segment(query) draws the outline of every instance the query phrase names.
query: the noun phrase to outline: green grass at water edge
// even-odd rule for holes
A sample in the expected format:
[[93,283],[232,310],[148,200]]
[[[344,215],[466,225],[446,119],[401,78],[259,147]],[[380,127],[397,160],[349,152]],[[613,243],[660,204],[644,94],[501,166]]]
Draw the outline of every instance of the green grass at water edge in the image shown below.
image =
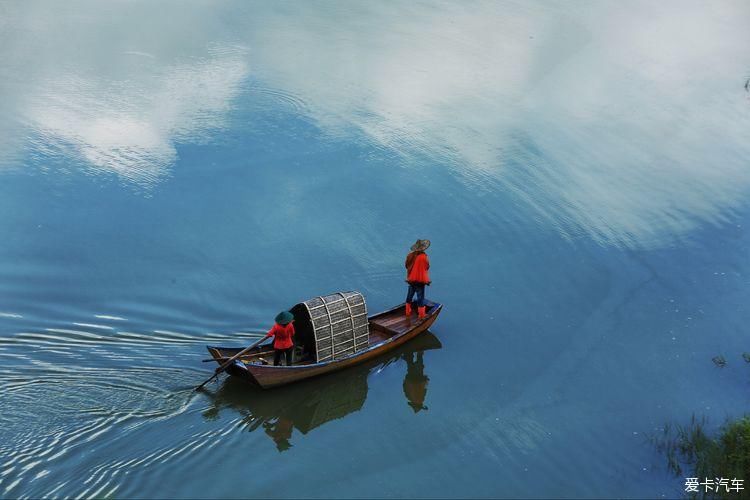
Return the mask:
[[738,420],[727,422],[719,431],[717,436],[711,436],[706,431],[707,419],[693,417],[687,426],[665,426],[663,435],[655,440],[658,449],[666,455],[669,469],[676,475],[687,477],[698,477],[700,482],[707,478],[743,479],[744,490],[739,492],[733,491],[707,492],[701,491],[700,496],[705,497],[744,499],[750,498],[750,462],[750,415],[746,415]]

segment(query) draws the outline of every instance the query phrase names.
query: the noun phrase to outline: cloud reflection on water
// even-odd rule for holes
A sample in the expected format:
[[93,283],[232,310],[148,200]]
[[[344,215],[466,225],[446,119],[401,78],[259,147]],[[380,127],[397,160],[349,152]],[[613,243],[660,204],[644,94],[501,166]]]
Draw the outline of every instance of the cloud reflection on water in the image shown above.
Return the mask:
[[610,2],[532,6],[494,2],[380,7],[349,3],[327,23],[323,18],[332,14],[315,3],[293,16],[281,9],[263,18],[266,28],[282,36],[262,38],[261,62],[272,81],[303,98],[320,126],[337,136],[359,131],[375,143],[408,156],[428,154],[438,161],[451,163],[473,189],[513,190],[530,200],[531,207],[570,237],[583,232],[603,244],[649,247],[670,243],[704,222],[719,223],[744,200],[750,181],[745,159],[750,152],[746,134],[750,123],[740,84],[750,52],[745,41],[750,9],[743,3],[620,3]]
[[[703,223],[719,223],[744,200],[750,183],[748,130],[750,117],[742,86],[750,53],[745,36],[750,7],[743,2],[628,2],[518,4],[497,2],[389,4],[308,2],[301,4],[241,3],[178,9],[180,31],[147,21],[149,8],[115,5],[126,12],[119,37],[101,37],[99,21],[112,17],[108,10],[87,6],[84,39],[98,43],[88,54],[74,43],[55,51],[25,50],[20,43],[0,53],[4,60],[30,59],[34,69],[7,92],[30,129],[30,149],[36,154],[74,154],[96,171],[113,172],[132,184],[152,185],[166,176],[177,159],[175,143],[203,141],[223,125],[234,99],[248,84],[251,66],[254,79],[302,104],[291,111],[311,117],[324,132],[341,140],[362,140],[407,157],[428,157],[451,168],[473,190],[505,191],[520,198],[567,237],[582,233],[604,244],[640,247],[663,246]],[[28,29],[40,39],[65,40],[66,29],[49,24],[54,15],[31,8],[29,13],[12,18],[16,34]]]
[[[0,131],[12,118],[18,121],[7,128],[23,127],[27,152],[42,165],[55,158],[80,161],[94,173],[115,173],[126,183],[149,187],[165,177],[177,159],[176,145],[179,141],[200,142],[225,125],[226,115],[248,71],[244,48],[224,43],[214,43],[204,32],[210,24],[203,8],[170,10],[171,25],[165,25],[162,13],[150,6],[118,2],[105,4],[83,2],[72,7],[55,3],[6,5],[4,9],[7,44],[0,51],[0,62],[11,71],[0,89],[4,99],[13,106],[7,118],[0,120]],[[12,166],[18,141],[11,147],[3,147],[3,164]]]
[[112,83],[98,79],[85,79],[72,75],[63,75],[58,79],[42,82],[38,87],[33,105],[27,109],[27,119],[38,150],[56,151],[73,156],[80,155],[93,169],[116,173],[124,180],[143,185],[152,185],[165,175],[176,159],[175,143],[180,140],[198,141],[208,132],[221,126],[223,117],[247,70],[243,60],[232,56],[221,56],[191,64],[170,65],[164,70],[153,70],[133,75],[134,81]]

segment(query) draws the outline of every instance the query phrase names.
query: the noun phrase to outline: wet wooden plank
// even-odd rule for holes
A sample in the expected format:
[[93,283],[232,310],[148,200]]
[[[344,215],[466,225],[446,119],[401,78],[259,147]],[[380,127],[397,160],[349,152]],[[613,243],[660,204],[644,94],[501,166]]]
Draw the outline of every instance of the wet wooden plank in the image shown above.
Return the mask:
[[369,337],[369,344],[372,345],[379,343],[393,336],[385,332],[379,330],[371,329]]

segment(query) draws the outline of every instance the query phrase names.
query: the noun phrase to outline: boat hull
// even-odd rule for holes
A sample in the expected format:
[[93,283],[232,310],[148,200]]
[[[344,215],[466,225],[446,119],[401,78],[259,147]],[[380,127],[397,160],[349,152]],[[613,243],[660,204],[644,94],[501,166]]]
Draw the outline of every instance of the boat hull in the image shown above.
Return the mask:
[[[282,366],[276,366],[257,364],[245,364],[238,362],[231,365],[225,370],[228,374],[252,382],[265,389],[279,386],[337,371],[362,363],[379,356],[407,342],[430,328],[442,310],[442,304],[432,303],[427,317],[423,320],[415,321],[412,327],[402,332],[397,333],[386,339],[371,346],[367,349],[341,359],[318,363],[302,365]],[[402,305],[387,311],[374,315],[369,318],[371,329],[384,330],[383,326],[377,323],[377,319],[399,309],[404,310]],[[208,348],[215,358],[220,349]]]

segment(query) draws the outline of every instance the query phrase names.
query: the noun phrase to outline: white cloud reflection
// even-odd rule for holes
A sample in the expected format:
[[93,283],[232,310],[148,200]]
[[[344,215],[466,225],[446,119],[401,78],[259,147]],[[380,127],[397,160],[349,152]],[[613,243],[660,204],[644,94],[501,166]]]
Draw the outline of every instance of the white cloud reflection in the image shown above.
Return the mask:
[[[211,25],[206,6],[198,5],[191,9],[124,2],[83,2],[72,5],[57,2],[5,4],[2,10],[6,43],[0,50],[0,62],[10,71],[0,86],[0,93],[11,108],[5,118],[0,118],[0,130],[5,126],[16,131],[14,145],[3,148],[2,164],[9,166],[17,156],[18,136],[25,135],[25,148],[43,164],[54,157],[79,159],[93,173],[114,173],[127,183],[148,187],[167,175],[177,156],[177,141],[203,141],[223,125],[230,106],[248,72],[245,50],[234,45],[214,42],[207,30]],[[164,11],[170,11],[168,24]]]
[[220,127],[231,102],[247,72],[246,63],[236,56],[221,56],[190,64],[169,65],[165,70],[134,74],[135,81],[127,81],[113,89],[111,82],[68,75],[40,83],[35,90],[36,99],[26,111],[26,118],[38,141],[48,149],[57,148],[80,155],[92,168],[115,173],[125,180],[142,185],[151,185],[167,174],[176,157],[175,143],[179,140],[199,141],[208,133]]
[[665,244],[683,236],[703,222],[721,222],[732,209],[744,202],[750,182],[746,160],[750,152],[750,115],[741,84],[750,67],[750,45],[746,44],[750,5],[746,2],[605,2],[524,4],[463,2],[442,4],[382,4],[347,3],[333,12],[316,3],[294,8],[296,16],[281,8],[265,16],[255,44],[263,49],[254,55],[273,83],[300,97],[323,128],[339,136],[358,130],[377,144],[408,155],[428,153],[440,161],[453,163],[457,171],[468,176],[467,184],[481,190],[487,182],[499,189],[516,189],[544,217],[569,236],[583,232],[604,244],[650,247]]
[[[750,45],[746,43],[750,14],[748,2],[564,2],[559,4],[494,2],[412,3],[333,2],[173,4],[168,23],[157,8],[144,3],[81,4],[77,10],[61,8],[62,3],[5,5],[6,43],[0,54],[13,76],[0,85],[9,116],[20,117],[30,127],[31,150],[45,154],[72,151],[96,171],[114,172],[129,182],[150,186],[165,176],[176,159],[176,142],[206,140],[222,123],[252,66],[255,79],[304,105],[295,112],[309,114],[326,133],[345,138],[364,137],[381,147],[406,155],[425,154],[454,167],[472,189],[506,189],[526,199],[533,208],[568,235],[583,232],[605,244],[650,246],[666,244],[704,222],[718,222],[745,200],[750,182],[746,159],[750,153],[748,104],[742,86],[750,68]],[[2,158],[18,145],[18,134],[6,135]],[[0,130],[15,129],[0,117]]]

